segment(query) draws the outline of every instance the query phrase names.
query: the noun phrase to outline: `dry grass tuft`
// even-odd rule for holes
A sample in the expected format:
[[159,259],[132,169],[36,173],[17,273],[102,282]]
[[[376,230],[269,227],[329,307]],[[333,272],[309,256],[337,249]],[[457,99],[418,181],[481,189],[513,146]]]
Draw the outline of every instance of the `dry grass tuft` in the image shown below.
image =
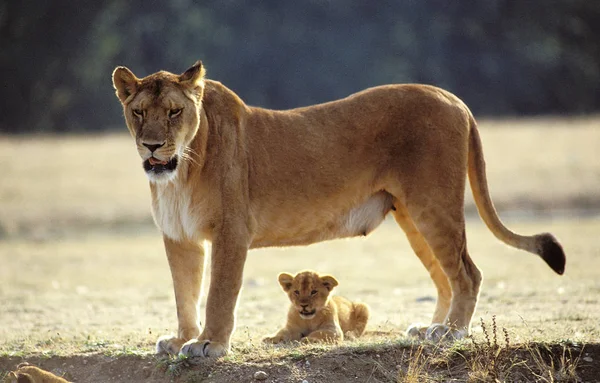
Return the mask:
[[492,316],[491,333],[482,317],[480,321],[485,342],[479,342],[473,337],[471,337],[472,345],[474,350],[466,360],[468,367],[468,382],[493,382],[506,380],[509,376],[513,368],[523,363],[517,359],[510,349],[510,338],[506,329],[502,327],[504,345],[500,345],[498,340],[499,333],[495,315]]
[[531,375],[535,376],[536,381],[547,383],[563,382],[567,383],[571,382],[575,383],[581,381],[576,371],[580,363],[581,356],[583,351],[583,346],[578,355],[574,357],[572,349],[563,344],[559,355],[554,354],[548,345],[542,345],[536,346],[528,343],[527,349],[534,363],[526,365]]
[[430,356],[426,352],[424,345],[419,345],[418,347],[410,349],[408,356],[406,357],[409,361],[406,371],[400,367],[398,374],[397,381],[404,383],[420,383],[429,381],[430,377],[428,373],[428,369],[430,361]]
[[407,367],[400,366],[397,378],[397,383],[414,383],[447,381],[453,379],[474,383],[488,383],[522,381],[531,381],[547,383],[564,382],[581,382],[577,371],[580,370],[580,360],[583,350],[569,344],[553,345],[546,343],[527,342],[523,344],[511,345],[511,339],[507,328],[499,328],[494,314],[489,325],[481,318],[481,324],[483,339],[479,340],[470,336],[470,342],[460,342],[435,345],[428,343],[423,343],[404,351],[401,356]]

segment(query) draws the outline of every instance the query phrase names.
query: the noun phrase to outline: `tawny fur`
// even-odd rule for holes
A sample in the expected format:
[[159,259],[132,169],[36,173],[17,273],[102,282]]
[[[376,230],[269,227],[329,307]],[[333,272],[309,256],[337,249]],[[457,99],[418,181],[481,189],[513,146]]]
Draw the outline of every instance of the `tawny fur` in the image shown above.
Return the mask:
[[[178,158],[178,164],[173,172],[149,173],[153,215],[163,234],[165,247],[173,279],[179,324],[178,335],[158,339],[157,351],[190,355],[218,356],[228,352],[235,323],[235,308],[242,283],[243,269],[248,249],[267,246],[302,245],[335,238],[368,235],[390,211],[406,234],[413,249],[431,275],[438,292],[438,300],[432,323],[424,334],[435,341],[450,331],[453,338],[467,335],[477,302],[482,276],[467,252],[464,216],[464,190],[468,172],[476,204],[483,219],[494,235],[509,245],[539,254],[558,274],[564,271],[565,257],[559,243],[549,234],[522,237],[510,231],[499,220],[488,192],[481,144],[474,118],[465,104],[452,94],[436,87],[412,84],[378,86],[333,102],[285,111],[276,111],[247,106],[236,94],[217,81],[204,80],[204,67],[199,62],[180,75],[162,71],[140,79],[125,67],[118,67],[113,74],[113,83],[123,107],[125,119],[142,160],[171,164]],[[205,328],[200,333],[198,307],[204,264],[203,240],[212,241],[211,282],[207,296]],[[158,148],[152,153],[148,146]]]
[[17,367],[17,370],[9,373],[5,381],[8,383],[69,383],[68,381],[49,372],[34,366],[25,363],[21,364]]
[[288,273],[280,273],[278,279],[281,287],[286,292],[291,303],[289,308],[286,325],[274,335],[264,338],[264,342],[273,344],[292,341],[315,342],[341,342],[345,337],[354,338],[361,336],[364,332],[370,313],[369,307],[363,303],[354,303],[340,296],[332,296],[331,292],[338,285],[338,281],[331,275],[320,275],[315,272],[307,270],[299,273],[294,276]]

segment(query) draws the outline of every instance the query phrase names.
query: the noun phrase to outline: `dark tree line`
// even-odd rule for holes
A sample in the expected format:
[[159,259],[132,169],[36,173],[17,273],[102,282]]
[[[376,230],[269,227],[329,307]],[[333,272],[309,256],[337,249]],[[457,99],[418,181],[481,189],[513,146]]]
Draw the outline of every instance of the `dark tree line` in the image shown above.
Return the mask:
[[141,77],[160,69],[181,72],[198,59],[203,59],[209,78],[220,80],[239,94],[247,103],[273,108],[287,108],[331,100],[370,86],[396,82],[417,82],[438,85],[456,93],[479,115],[580,114],[600,110],[600,0],[491,0],[481,1],[407,0],[402,1],[322,0],[287,1],[281,0],[243,1],[143,0],[50,0],[9,0],[0,3],[0,70],[3,75],[0,99],[0,132],[41,132],[94,131],[122,127],[121,110],[114,96],[109,76],[116,65],[126,65]]

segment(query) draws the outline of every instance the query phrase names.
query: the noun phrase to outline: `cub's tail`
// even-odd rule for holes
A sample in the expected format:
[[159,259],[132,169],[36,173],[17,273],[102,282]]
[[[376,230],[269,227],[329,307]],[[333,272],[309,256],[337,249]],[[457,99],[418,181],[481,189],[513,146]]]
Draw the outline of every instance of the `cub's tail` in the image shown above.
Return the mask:
[[476,205],[480,216],[492,233],[500,240],[509,245],[538,255],[557,273],[562,275],[564,272],[566,259],[562,247],[555,237],[549,233],[544,233],[531,236],[523,236],[515,233],[508,229],[500,220],[495,209],[489,193],[488,187],[481,141],[475,121],[471,116],[469,140],[468,167],[468,175],[474,199]]
[[352,312],[354,328],[353,330],[354,336],[358,337],[362,335],[364,332],[370,315],[370,311],[369,306],[363,303],[353,303],[353,312]]

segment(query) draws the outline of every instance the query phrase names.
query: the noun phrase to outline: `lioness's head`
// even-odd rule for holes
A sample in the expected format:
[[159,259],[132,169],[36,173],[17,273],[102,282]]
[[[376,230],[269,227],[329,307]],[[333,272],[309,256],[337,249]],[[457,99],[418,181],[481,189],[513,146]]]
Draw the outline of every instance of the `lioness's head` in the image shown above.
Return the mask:
[[327,275],[321,276],[315,272],[311,271],[303,271],[294,276],[288,273],[279,273],[278,280],[283,289],[287,294],[292,304],[298,311],[301,318],[306,319],[312,319],[316,313],[325,307],[328,301],[330,293],[334,287],[338,285],[338,281],[333,276]]
[[204,69],[201,62],[198,61],[181,75],[161,71],[139,79],[127,67],[117,67],[113,73],[113,83],[117,95],[123,106],[126,123],[129,130],[136,142],[138,152],[143,162],[143,166],[151,182],[167,181],[174,179],[179,162],[188,156],[189,146],[199,127],[204,87]]

